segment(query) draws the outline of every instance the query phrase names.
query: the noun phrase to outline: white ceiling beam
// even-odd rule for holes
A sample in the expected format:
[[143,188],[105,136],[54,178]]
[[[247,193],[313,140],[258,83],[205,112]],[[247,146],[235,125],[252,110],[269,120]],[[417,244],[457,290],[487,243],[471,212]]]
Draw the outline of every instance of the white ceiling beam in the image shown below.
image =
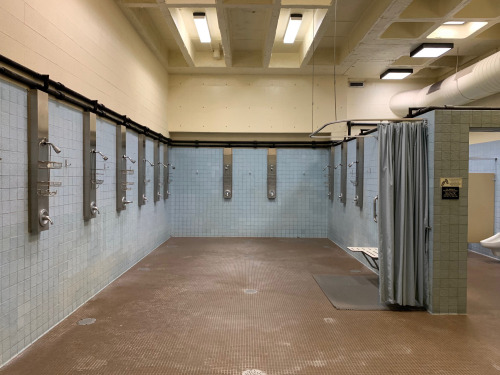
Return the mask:
[[121,10],[145,43],[165,68],[168,68],[168,48],[157,32],[152,26],[152,22],[148,14],[143,9],[137,9],[133,10],[119,3]]
[[223,5],[223,0],[216,0],[216,7],[217,17],[221,39],[222,48],[226,67],[232,67],[232,53],[230,35],[229,25],[229,21],[227,11]]
[[266,36],[266,40],[263,49],[263,54],[262,64],[264,68],[270,67],[269,66],[271,59],[276,33],[281,7],[281,0],[273,0],[273,7],[267,35]]
[[165,4],[164,0],[156,0],[158,4],[160,10],[174,38],[186,62],[189,67],[195,67],[195,50],[193,45],[190,39],[181,15],[178,9],[169,9]]
[[329,10],[319,9],[313,10],[313,21],[311,22],[310,29],[306,33],[301,47],[300,54],[300,66],[303,67],[307,65],[320,41],[327,30],[330,22],[333,17],[334,11],[333,6]]

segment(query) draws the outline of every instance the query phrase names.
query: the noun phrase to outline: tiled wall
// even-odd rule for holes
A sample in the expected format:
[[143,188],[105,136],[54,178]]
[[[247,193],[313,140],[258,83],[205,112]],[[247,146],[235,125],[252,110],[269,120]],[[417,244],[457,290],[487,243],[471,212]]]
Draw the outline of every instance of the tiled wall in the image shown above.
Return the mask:
[[[356,178],[354,165],[348,169],[347,179],[346,204],[341,203],[339,199],[341,180],[341,166],[334,170],[334,201],[328,201],[328,238],[363,263],[370,267],[366,260],[361,253],[353,253],[348,250],[347,246],[378,247],[378,225],[373,219],[373,200],[378,194],[378,141],[375,133],[364,138],[364,183],[363,190],[364,200],[362,208],[356,206],[353,200],[355,193],[355,186],[353,182]],[[347,150],[347,162],[350,163],[356,160],[356,141],[346,142]],[[341,164],[341,146],[335,146],[335,165]]]
[[[434,313],[465,313],[467,297],[467,239],[468,217],[468,199],[467,195],[469,164],[469,128],[500,128],[500,111],[437,110],[424,116],[429,120],[430,188],[430,214],[432,230],[430,234],[430,278],[432,285],[431,303],[430,310]],[[459,200],[441,200],[440,177],[462,177],[463,183]]]
[[[63,150],[59,155],[52,155],[54,160],[68,163],[67,167],[51,172],[51,179],[62,182],[57,195],[50,199],[50,214],[54,222],[50,229],[38,235],[29,235],[28,230],[27,170],[27,94],[25,90],[9,83],[0,81],[0,221],[0,363],[4,363],[65,317],[169,237],[166,200],[153,204],[153,198],[139,210],[137,204],[129,205],[126,211],[117,214],[115,199],[115,146],[116,126],[98,119],[97,130],[97,149],[110,157],[106,163],[98,159],[98,166],[105,169],[104,182],[97,191],[97,203],[101,214],[87,223],[83,219],[82,120],[82,112],[53,101],[49,101],[49,139]],[[128,131],[128,153],[133,157],[137,155],[137,135]],[[130,197],[137,203],[137,175],[132,176],[136,182]],[[152,159],[152,141],[147,142],[147,156]],[[147,185],[147,192],[152,197],[153,182]],[[152,179],[150,170],[148,177]]]
[[277,198],[271,201],[267,197],[267,149],[233,149],[233,196],[229,201],[222,198],[222,148],[172,148],[170,162],[176,167],[171,171],[170,198],[173,214],[171,226],[171,236],[237,236],[260,237],[326,237],[327,199],[327,170],[323,170],[328,163],[328,151],[324,149],[277,149]]
[[[469,166],[469,173],[495,173],[495,190],[494,233],[500,232],[500,179],[498,178],[500,170],[500,141],[490,142],[470,145],[469,150],[470,155]],[[469,249],[486,255],[493,256],[490,249],[483,248],[479,243],[469,243]]]

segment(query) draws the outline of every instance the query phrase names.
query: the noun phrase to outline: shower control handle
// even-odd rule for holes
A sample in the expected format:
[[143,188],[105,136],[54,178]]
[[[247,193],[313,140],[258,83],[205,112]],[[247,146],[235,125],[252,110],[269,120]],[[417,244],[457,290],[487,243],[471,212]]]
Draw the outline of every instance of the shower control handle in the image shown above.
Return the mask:
[[39,213],[39,222],[42,227],[44,227],[50,222],[51,225],[53,225],[53,222],[49,215],[47,210],[46,209],[42,209]]
[[143,194],[142,198],[144,202],[147,202],[148,200],[148,198],[144,195]]
[[100,214],[100,212],[95,202],[91,202],[90,207],[92,215]]
[[127,201],[125,196],[124,198],[123,196],[122,201],[122,202],[124,205],[133,203],[133,201]]

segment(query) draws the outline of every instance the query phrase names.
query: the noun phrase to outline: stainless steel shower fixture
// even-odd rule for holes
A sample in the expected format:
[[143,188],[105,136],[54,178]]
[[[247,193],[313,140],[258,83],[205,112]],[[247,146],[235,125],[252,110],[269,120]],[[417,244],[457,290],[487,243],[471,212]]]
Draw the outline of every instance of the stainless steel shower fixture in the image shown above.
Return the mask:
[[277,173],[276,169],[277,157],[277,152],[276,148],[269,148],[267,158],[267,195],[268,199],[276,199],[277,191],[276,193],[277,179]]
[[133,169],[127,169],[127,160],[134,164],[136,161],[126,155],[126,127],[123,125],[117,125],[116,132],[116,208],[118,212],[126,209],[126,205],[132,203],[132,201],[127,201],[126,191],[130,188],[126,187],[135,183],[131,181],[127,182],[127,176],[135,174]]
[[163,148],[163,162],[162,164],[165,168],[163,172],[163,189],[164,187],[163,198],[164,200],[168,198],[170,194],[169,189],[169,183],[170,177],[169,166],[170,166],[168,154],[168,145],[164,143]]
[[348,164],[348,166],[349,168],[353,166],[353,165],[358,163],[357,159],[356,161],[354,161]]
[[152,163],[145,159],[145,154],[146,138],[145,134],[139,134],[138,139],[138,160],[143,161],[138,164],[138,203],[139,207],[146,204],[147,200],[146,195],[146,170],[145,166],[146,162],[150,163],[152,166]]
[[232,197],[232,148],[224,148],[223,151],[223,199],[231,199]]
[[329,174],[328,172],[329,190],[328,195],[330,200],[334,200],[334,169],[335,161],[334,154],[335,156],[335,151],[334,147],[330,147],[329,162]]
[[340,202],[344,204],[345,206],[346,202],[347,178],[347,144],[348,143],[344,142],[341,145],[341,162],[340,166],[342,167],[341,170],[341,182],[340,186],[341,192],[339,196]]
[[363,207],[364,170],[364,144],[365,138],[356,138],[356,159],[355,163],[356,165],[355,196],[354,201],[355,205],[361,208]]
[[161,195],[160,190],[161,190],[160,177],[160,169],[159,152],[160,144],[158,140],[154,140],[154,157],[153,155],[154,162],[154,201],[155,203],[161,199]]
[[100,212],[97,206],[96,190],[104,181],[104,169],[97,169],[97,164],[96,155],[99,154],[105,162],[109,158],[102,153],[96,150],[96,114],[89,112],[84,112],[83,116],[83,191],[84,189],[83,210],[84,220],[89,220],[96,217]]
[[57,181],[51,181],[50,176],[50,169],[62,169],[62,162],[51,161],[51,150],[58,154],[61,152],[61,149],[49,141],[48,106],[48,94],[32,88],[28,93],[28,208],[29,214],[28,225],[30,233],[36,234],[48,229],[53,223],[49,213],[49,197],[57,195],[57,191],[50,188],[59,187],[63,184]]

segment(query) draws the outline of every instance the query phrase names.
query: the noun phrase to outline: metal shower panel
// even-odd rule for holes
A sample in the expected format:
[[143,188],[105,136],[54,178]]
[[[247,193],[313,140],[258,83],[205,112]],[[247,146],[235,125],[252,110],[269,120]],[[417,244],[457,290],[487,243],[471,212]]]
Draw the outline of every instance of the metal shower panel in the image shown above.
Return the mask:
[[169,188],[169,166],[170,168],[168,153],[168,145],[164,143],[163,150],[164,151],[163,158],[163,168],[164,166],[163,175],[163,183],[164,188],[163,199],[168,199],[169,195],[170,195]]
[[83,117],[83,195],[83,208],[84,220],[89,220],[96,217],[97,212],[96,199],[97,178],[96,173],[96,158],[97,154],[94,152],[96,149],[96,114],[89,112],[84,112]]
[[126,155],[126,127],[123,125],[117,125],[116,132],[116,197],[117,211],[119,212],[126,209],[126,205],[134,202],[132,201],[127,201],[127,190],[130,190],[129,186],[133,184],[133,182],[128,182],[126,177],[133,174],[134,170],[127,168],[128,162],[136,163]]
[[160,187],[161,189],[160,182],[160,168],[161,166],[159,160],[159,149],[160,145],[158,140],[155,140],[154,143],[154,162],[153,160],[154,166],[154,202],[156,202],[160,200],[161,196]]
[[341,192],[339,198],[341,203],[346,204],[346,200],[347,180],[347,144],[348,143],[344,142],[341,145],[341,188],[340,186]]
[[141,206],[146,204],[147,198],[145,194],[146,186],[146,169],[145,148],[146,138],[144,134],[139,134],[138,139],[138,162],[139,160],[138,169],[138,205]]
[[335,166],[334,168],[335,163],[335,159],[334,154],[335,156],[335,151],[334,147],[330,147],[329,164],[329,171],[328,176],[329,186],[329,190],[328,195],[330,200],[334,200],[334,174]]
[[267,162],[267,195],[268,199],[276,199],[277,174],[276,168],[277,156],[277,149],[273,148],[268,149]]
[[32,88],[28,93],[28,207],[29,215],[28,224],[30,233],[36,234],[49,229],[49,223],[53,224],[52,220],[49,215],[49,197],[57,194],[57,190],[50,190],[56,186],[61,186],[60,182],[55,182],[50,180],[50,169],[61,169],[62,163],[51,161],[51,149],[58,154],[61,150],[49,141],[48,106],[48,94]]
[[223,195],[224,199],[231,199],[232,197],[232,148],[224,148],[223,151]]
[[356,138],[356,171],[355,202],[356,206],[363,208],[363,196],[364,174],[364,138]]

